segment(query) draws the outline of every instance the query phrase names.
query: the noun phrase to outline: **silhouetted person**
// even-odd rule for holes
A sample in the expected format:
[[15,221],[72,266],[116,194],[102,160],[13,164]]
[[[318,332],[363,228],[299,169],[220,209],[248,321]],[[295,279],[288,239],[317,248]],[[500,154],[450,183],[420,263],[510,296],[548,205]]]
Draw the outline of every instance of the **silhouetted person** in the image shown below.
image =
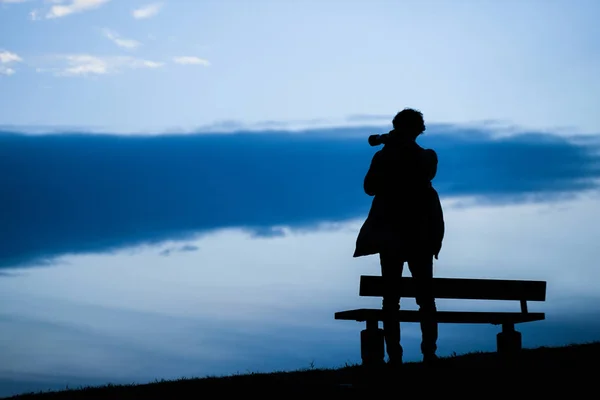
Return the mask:
[[417,137],[425,131],[425,125],[421,112],[411,109],[404,109],[393,118],[393,131],[386,135],[383,148],[375,153],[364,181],[364,191],[370,196],[374,196],[369,214],[361,229],[357,238],[354,258],[379,253],[382,275],[386,288],[384,292],[382,308],[385,314],[383,325],[386,347],[390,365],[402,363],[403,348],[400,344],[400,323],[397,318],[400,298],[393,289],[399,285],[405,261],[418,286],[416,301],[424,319],[421,324],[422,338],[421,349],[424,362],[436,361],[438,326],[432,315],[437,309],[432,291],[433,257],[438,258],[445,229],[442,209],[438,194],[430,182],[436,176],[438,159],[434,150],[421,148],[416,142]]

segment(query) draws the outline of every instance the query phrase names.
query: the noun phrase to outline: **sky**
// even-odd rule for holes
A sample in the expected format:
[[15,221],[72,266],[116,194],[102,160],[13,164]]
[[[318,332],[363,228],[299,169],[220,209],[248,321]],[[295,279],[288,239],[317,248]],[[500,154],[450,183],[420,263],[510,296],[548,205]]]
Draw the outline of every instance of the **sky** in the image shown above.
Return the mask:
[[[337,366],[360,361],[359,333],[364,324],[332,319],[337,310],[380,306],[379,299],[358,297],[359,276],[380,274],[376,256],[352,258],[356,236],[372,201],[362,190],[362,180],[376,149],[367,144],[368,134],[388,132],[393,114],[407,106],[422,110],[428,127],[419,144],[437,151],[440,168],[433,182],[441,196],[447,230],[435,273],[441,277],[545,280],[548,285],[547,302],[529,304],[529,310],[546,312],[546,320],[519,326],[526,348],[600,340],[600,274],[598,267],[600,148],[600,118],[594,107],[600,100],[600,29],[594,20],[600,7],[595,1],[420,1],[232,1],[0,0],[0,297],[0,397],[25,392],[95,384],[145,382],[159,379]],[[446,324],[440,327],[439,355],[494,350],[498,326]],[[513,302],[438,300],[438,310],[519,310]],[[406,360],[420,361],[418,324],[402,325]],[[414,300],[402,299],[402,308],[415,308]]]

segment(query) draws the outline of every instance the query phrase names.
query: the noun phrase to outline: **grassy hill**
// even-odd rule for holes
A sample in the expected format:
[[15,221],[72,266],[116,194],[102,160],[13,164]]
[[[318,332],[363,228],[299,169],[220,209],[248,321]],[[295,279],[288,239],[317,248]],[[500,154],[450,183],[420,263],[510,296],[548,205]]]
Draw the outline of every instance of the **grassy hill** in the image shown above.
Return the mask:
[[524,349],[518,357],[508,361],[500,359],[496,353],[473,353],[443,358],[435,368],[427,368],[419,362],[407,363],[398,369],[383,367],[368,370],[360,366],[349,366],[337,369],[312,369],[290,372],[276,372],[268,374],[253,374],[167,381],[138,385],[113,385],[15,396],[10,398],[19,400],[90,399],[191,399],[221,397],[225,394],[247,395],[254,394],[279,393],[291,398],[301,393],[322,394],[331,391],[348,394],[367,389],[380,389],[413,392],[436,392],[461,396],[468,392],[487,397],[496,397],[502,392],[518,398],[545,395],[573,396],[577,394],[596,395],[599,379],[600,342],[559,347]]

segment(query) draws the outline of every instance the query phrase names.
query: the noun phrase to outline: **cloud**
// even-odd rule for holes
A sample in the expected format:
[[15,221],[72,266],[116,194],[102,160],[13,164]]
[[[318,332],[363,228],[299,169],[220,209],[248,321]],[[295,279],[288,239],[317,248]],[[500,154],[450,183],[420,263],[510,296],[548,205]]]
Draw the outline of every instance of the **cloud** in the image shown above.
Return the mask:
[[12,68],[0,65],[0,75],[4,75],[9,76],[14,74],[17,72]]
[[64,1],[50,1],[53,3],[58,3],[51,6],[49,10],[44,13],[42,10],[38,9],[31,11],[30,16],[31,20],[38,20],[43,18],[48,19],[52,19],[61,18],[69,15],[83,12],[99,8],[101,6],[109,2],[111,0],[66,0]]
[[122,38],[118,33],[109,29],[104,29],[103,34],[106,38],[110,40],[118,46],[123,48],[130,49],[134,49],[140,46],[142,44],[135,40]]
[[77,76],[104,75],[113,74],[121,72],[125,69],[153,69],[162,67],[165,63],[125,56],[121,56],[103,57],[86,54],[74,54],[70,55],[59,55],[52,58],[62,64],[58,67],[46,68],[38,68],[38,72],[45,72],[49,71],[58,76]]
[[133,18],[138,19],[146,19],[157,15],[162,8],[163,4],[161,3],[151,3],[153,4],[148,4],[132,11]]
[[29,16],[32,21],[37,21],[42,19],[41,12],[41,10],[37,9],[30,11]]
[[210,65],[209,61],[206,60],[198,57],[192,56],[182,56],[178,57],[174,57],[173,60],[175,63],[183,65],[197,65],[208,66]]
[[286,233],[284,229],[280,227],[276,227],[261,227],[255,228],[252,232],[252,237],[259,238],[285,237]]
[[[244,228],[262,237],[277,234],[277,227],[307,228],[365,217],[372,199],[362,192],[362,181],[375,149],[367,145],[366,136],[383,127],[317,128],[301,132],[277,131],[140,136],[55,134],[37,135],[0,134],[0,186],[2,190],[0,214],[0,266],[23,265],[68,253],[104,251],[147,243],[184,239],[190,235],[222,228]],[[434,183],[443,199],[472,197],[480,201],[507,204],[528,201],[548,201],[587,190],[596,190],[600,172],[599,142],[576,143],[567,138],[534,132],[497,139],[488,131],[430,126],[421,141],[424,146],[435,148],[441,162]]]
[[16,72],[14,68],[10,67],[10,65],[19,62],[23,61],[21,57],[15,53],[10,52],[6,50],[0,50],[0,75],[5,75],[9,76],[12,75]]
[[164,256],[168,256],[175,252],[193,252],[199,250],[199,247],[194,245],[184,245],[180,247],[172,247],[162,250],[159,254],[159,255]]
[[0,63],[5,64],[16,62],[21,62],[22,58],[16,54],[5,50],[0,50]]
[[374,121],[378,122],[382,121],[386,121],[386,122],[390,120],[390,116],[389,115],[377,114],[354,114],[347,117],[347,121],[354,122],[354,121],[363,122],[370,122]]

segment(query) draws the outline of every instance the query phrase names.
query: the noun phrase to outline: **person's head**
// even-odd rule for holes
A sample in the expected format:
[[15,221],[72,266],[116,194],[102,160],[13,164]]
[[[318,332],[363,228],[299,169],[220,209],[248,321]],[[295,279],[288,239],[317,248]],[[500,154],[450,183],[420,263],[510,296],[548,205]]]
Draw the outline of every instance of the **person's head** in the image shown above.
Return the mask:
[[410,108],[406,108],[396,114],[392,121],[394,130],[397,134],[404,135],[412,139],[416,139],[421,134],[425,131],[426,127],[424,122],[423,115],[420,111]]

